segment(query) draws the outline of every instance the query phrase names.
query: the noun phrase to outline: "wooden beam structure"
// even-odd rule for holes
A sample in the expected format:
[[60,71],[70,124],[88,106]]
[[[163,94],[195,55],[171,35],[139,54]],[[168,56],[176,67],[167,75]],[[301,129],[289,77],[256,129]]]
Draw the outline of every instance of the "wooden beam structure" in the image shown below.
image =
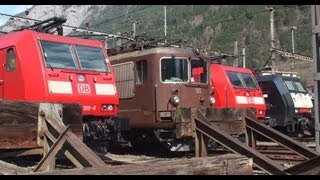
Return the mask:
[[40,134],[44,134],[39,138],[45,140],[42,141],[44,149],[44,156],[37,166],[34,170],[36,172],[38,171],[53,170],[55,165],[55,157],[59,151],[63,153],[75,166],[81,169],[85,167],[106,167],[105,163],[89,148],[82,142],[81,138],[77,137],[70,129],[70,125],[66,126],[63,121],[62,106],[58,104],[44,103],[40,103],[39,110],[39,130]]
[[62,175],[125,175],[252,175],[252,160],[240,155],[232,154],[227,154],[218,156],[208,157],[175,159],[159,161],[160,160],[141,163],[137,163],[125,165],[117,166],[111,166],[96,168],[72,169],[65,170],[51,171],[46,172],[32,173],[32,175],[53,175],[57,174]]

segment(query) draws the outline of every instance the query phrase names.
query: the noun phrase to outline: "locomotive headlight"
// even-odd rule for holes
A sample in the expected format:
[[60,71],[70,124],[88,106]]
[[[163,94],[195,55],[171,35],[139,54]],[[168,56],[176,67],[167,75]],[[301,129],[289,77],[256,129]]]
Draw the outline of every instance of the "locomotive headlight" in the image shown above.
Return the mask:
[[216,102],[214,97],[212,96],[211,95],[209,99],[210,105],[212,105]]
[[102,104],[101,109],[101,111],[109,111],[110,112],[114,110],[114,109],[113,105],[110,105]]
[[107,107],[107,111],[113,111],[114,109],[112,105],[108,105]]
[[263,113],[263,111],[261,110],[259,110],[259,114],[262,115]]
[[180,100],[180,98],[176,95],[175,95],[171,97],[171,103],[175,106],[177,106],[179,104]]
[[298,109],[295,109],[295,113],[298,113],[299,112]]

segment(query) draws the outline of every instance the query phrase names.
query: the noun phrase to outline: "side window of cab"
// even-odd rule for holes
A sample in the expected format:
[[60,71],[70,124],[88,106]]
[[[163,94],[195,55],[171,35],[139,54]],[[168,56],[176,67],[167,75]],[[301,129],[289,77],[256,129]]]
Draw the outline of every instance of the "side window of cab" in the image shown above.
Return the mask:
[[16,56],[14,51],[13,48],[9,48],[6,53],[6,70],[10,72],[15,71],[16,67]]

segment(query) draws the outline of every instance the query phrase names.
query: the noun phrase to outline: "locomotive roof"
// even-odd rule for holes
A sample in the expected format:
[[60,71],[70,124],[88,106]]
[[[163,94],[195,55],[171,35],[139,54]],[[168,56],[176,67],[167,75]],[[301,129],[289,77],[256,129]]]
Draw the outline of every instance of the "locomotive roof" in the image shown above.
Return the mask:
[[246,68],[242,68],[230,66],[220,65],[222,64],[217,64],[216,68],[217,67],[220,68],[226,71],[233,71],[245,73],[252,73],[252,71],[250,69]]
[[[198,56],[195,51],[194,49],[188,48],[170,47],[154,47],[156,48],[147,49],[140,51],[136,51],[120,54],[115,55],[113,56],[109,56],[110,61],[115,60],[142,56],[154,54],[170,54],[174,55],[179,54],[183,54],[186,56],[192,56],[190,57]],[[207,59],[207,56],[203,55],[200,52],[200,56],[204,59]]]
[[283,76],[279,74],[273,74],[269,75],[258,75],[257,78],[259,81],[271,81],[269,80],[274,81],[277,79],[281,79],[279,78],[284,79],[288,79],[299,80],[301,79],[297,77],[287,76]]
[[24,30],[22,31],[14,32],[0,36],[0,48],[4,48],[6,47],[15,45],[20,42],[23,41],[23,43],[27,45],[28,43],[29,42],[25,40],[31,39],[29,40],[36,39],[41,39],[45,40],[58,42],[65,43],[82,45],[98,47],[103,47],[103,45],[100,41],[77,38],[71,37],[61,36],[49,34],[36,32],[37,31],[28,30]]

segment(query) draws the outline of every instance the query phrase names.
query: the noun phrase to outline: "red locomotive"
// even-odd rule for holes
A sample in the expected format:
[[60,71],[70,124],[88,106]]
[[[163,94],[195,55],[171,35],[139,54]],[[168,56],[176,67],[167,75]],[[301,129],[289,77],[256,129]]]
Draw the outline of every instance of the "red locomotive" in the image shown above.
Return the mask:
[[115,84],[115,78],[109,62],[108,57],[103,45],[100,41],[60,36],[25,29],[25,30],[14,32],[0,36],[0,64],[3,66],[0,74],[0,96],[2,100],[10,100],[38,102],[81,103],[82,107],[84,134],[84,141],[89,144],[94,139],[104,144],[111,139],[110,135],[116,124],[115,119],[118,113],[119,99]]
[[226,66],[219,64],[211,63],[211,74],[212,92],[215,103],[211,104],[213,108],[255,108],[257,118],[261,119],[265,118],[266,107],[262,92],[255,77],[250,69],[244,68],[239,68],[230,66]]

